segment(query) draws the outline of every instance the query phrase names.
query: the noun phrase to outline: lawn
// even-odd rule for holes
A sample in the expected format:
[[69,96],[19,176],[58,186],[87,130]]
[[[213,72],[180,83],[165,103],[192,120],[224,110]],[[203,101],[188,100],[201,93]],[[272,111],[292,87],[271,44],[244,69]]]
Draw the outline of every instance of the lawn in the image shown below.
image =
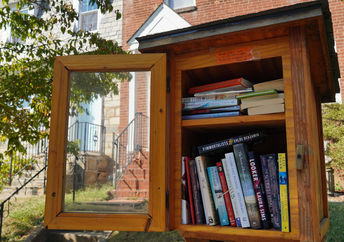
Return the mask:
[[[38,196],[40,197],[26,198],[22,198],[12,201],[10,216],[4,217],[4,221],[2,233],[2,241],[19,241],[25,238],[32,230],[43,222],[44,210],[44,196]],[[144,241],[160,241],[164,242],[171,241],[184,241],[177,231],[165,232],[164,233],[152,232],[147,233],[141,232],[122,232],[114,231],[108,241],[110,242],[129,241]],[[331,242],[344,241],[344,203],[334,202],[329,202],[330,223],[330,227],[328,232],[326,241]],[[100,188],[90,188],[90,189],[78,191],[79,198],[83,197],[83,201],[87,200],[90,196],[94,198],[98,195],[105,199],[104,193],[99,192]],[[67,201],[71,201],[70,193],[66,198]]]

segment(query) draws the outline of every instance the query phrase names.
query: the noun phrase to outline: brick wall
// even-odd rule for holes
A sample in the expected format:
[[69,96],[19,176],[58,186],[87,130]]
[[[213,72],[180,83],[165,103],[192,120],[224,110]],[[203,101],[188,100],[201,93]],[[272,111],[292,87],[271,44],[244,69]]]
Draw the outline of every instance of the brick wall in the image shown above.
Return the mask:
[[[312,0],[196,0],[197,10],[181,13],[179,14],[191,24],[194,25],[232,17],[266,10],[304,2],[308,2]],[[124,49],[128,49],[127,41],[163,1],[161,0],[127,0],[123,2],[123,24],[122,41]],[[344,26],[343,22],[344,18],[344,1],[338,0],[329,0],[330,9],[331,11],[339,60],[341,72],[344,73]],[[344,78],[342,78],[342,89],[344,92]],[[341,92],[344,97],[343,92]]]

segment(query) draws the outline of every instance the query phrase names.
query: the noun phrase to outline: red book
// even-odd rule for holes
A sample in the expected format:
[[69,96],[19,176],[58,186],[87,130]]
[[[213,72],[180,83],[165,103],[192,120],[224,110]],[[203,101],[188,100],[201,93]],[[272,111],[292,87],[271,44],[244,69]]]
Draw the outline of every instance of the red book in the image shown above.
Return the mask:
[[236,222],[234,213],[231,202],[229,194],[228,187],[226,182],[225,175],[223,169],[222,162],[217,162],[216,165],[218,169],[218,172],[222,188],[227,211],[230,222],[230,224],[232,227],[236,227]]
[[252,87],[252,83],[243,78],[239,78],[235,79],[229,80],[224,81],[207,84],[206,85],[196,86],[189,89],[188,92],[189,94],[193,94],[201,92],[209,91],[219,89],[236,86],[244,88]]
[[190,211],[191,219],[192,224],[195,224],[195,219],[194,208],[193,201],[192,188],[190,174],[189,161],[189,157],[187,156],[185,156],[185,160],[186,170],[187,181],[189,200]]

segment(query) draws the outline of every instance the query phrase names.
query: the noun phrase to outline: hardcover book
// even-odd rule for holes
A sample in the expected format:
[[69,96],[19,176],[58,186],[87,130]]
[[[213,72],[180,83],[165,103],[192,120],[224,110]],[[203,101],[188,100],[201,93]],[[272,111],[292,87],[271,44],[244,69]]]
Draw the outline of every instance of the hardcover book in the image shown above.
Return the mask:
[[185,156],[183,158],[182,156],[181,177],[181,197],[182,195],[181,204],[182,220],[182,224],[190,224],[191,222],[190,208],[189,203],[187,187],[187,183],[186,166],[187,160]]
[[233,99],[215,100],[206,100],[195,102],[182,103],[182,111],[187,111],[201,109],[215,108],[226,107],[231,106],[238,105],[238,100],[234,98]]
[[281,212],[281,231],[284,232],[290,232],[289,211],[288,187],[288,180],[287,169],[286,154],[284,153],[278,153],[279,174],[279,184],[280,192]]
[[205,156],[197,156],[195,159],[198,175],[200,186],[201,193],[205,216],[206,222],[209,225],[214,225],[218,224],[218,220],[213,199],[212,198],[211,190],[207,173],[206,168],[207,170],[207,160]]
[[280,212],[279,189],[279,185],[277,177],[277,165],[276,154],[269,154],[267,155],[261,155],[260,157],[262,170],[264,181],[264,185],[267,196],[272,225],[276,230],[281,230],[281,216]]
[[190,160],[188,156],[184,156],[185,161],[186,165],[186,169],[187,183],[187,187],[189,202],[190,211],[191,221],[192,224],[195,224],[195,215],[193,201],[193,196],[191,180],[190,170],[190,166],[189,164]]
[[249,165],[247,157],[247,151],[246,144],[242,143],[237,144],[233,145],[233,149],[236,162],[239,175],[246,205],[247,210],[251,226],[251,227],[256,229],[261,228],[261,220],[258,208],[255,194],[251,177]]
[[278,91],[284,91],[284,83],[283,79],[278,79],[276,80],[269,81],[258,83],[253,85],[254,90],[257,91],[262,91],[272,89],[274,89]]
[[233,137],[228,139],[215,142],[204,145],[199,146],[197,147],[200,155],[201,154],[202,154],[218,150],[227,148],[235,144],[246,142],[252,142],[262,140],[265,134],[261,131],[257,131],[259,132],[254,132],[239,136]]
[[187,120],[202,119],[213,118],[228,117],[239,116],[240,114],[240,112],[238,111],[234,111],[232,112],[228,112],[212,113],[200,114],[184,115],[182,116],[182,120]]
[[227,212],[225,202],[223,195],[223,193],[219,177],[216,166],[211,166],[207,168],[208,172],[209,179],[213,197],[217,211],[218,211],[220,223],[222,226],[229,225],[229,221]]
[[284,112],[284,103],[280,103],[282,104],[275,104],[265,105],[257,107],[251,107],[247,109],[248,116],[249,115],[255,115],[264,114],[279,113]]
[[[227,184],[223,169],[222,162],[217,162],[216,164],[218,171],[218,173],[222,189],[227,211],[228,216],[230,223],[231,226],[236,227],[236,221],[233,209],[232,204],[230,197],[230,195]],[[222,160],[224,160],[223,158]]]
[[197,97],[215,97],[225,95],[223,96],[228,96],[227,98],[235,97],[243,93],[252,92],[253,90],[253,89],[249,87],[250,88],[243,88],[239,90],[223,90],[227,88],[213,90],[209,91],[195,93],[194,96]]
[[277,94],[277,91],[274,89],[269,89],[271,90],[267,90],[254,92],[242,94],[237,96],[236,98],[239,99],[251,98],[252,97],[268,95],[273,94]]
[[263,180],[260,168],[260,163],[258,159],[256,159],[254,152],[248,152],[249,164],[254,189],[256,195],[256,199],[258,204],[258,207],[262,223],[262,227],[265,229],[269,229],[271,226],[271,220],[268,207],[268,203],[267,203]]
[[243,88],[252,87],[252,83],[247,80],[243,78],[237,78],[235,79],[218,82],[202,85],[193,87],[188,90],[188,93],[191,94],[197,93],[199,92],[203,92],[211,90],[219,89],[236,86]]
[[219,108],[206,109],[192,110],[183,112],[183,116],[185,114],[201,114],[216,113],[225,112],[240,111],[240,105],[236,105],[234,106]]
[[190,173],[192,188],[193,198],[194,204],[195,220],[196,224],[203,224],[205,223],[205,219],[203,206],[202,201],[200,187],[197,171],[195,160],[191,160],[189,161],[190,169]]
[[240,217],[240,220],[237,219],[237,224],[243,228],[247,228],[250,227],[250,224],[248,215],[244,198],[243,193],[237,168],[233,152],[230,152],[225,154],[226,159],[222,162],[227,183],[229,186],[230,191],[233,190],[230,195],[231,195],[231,197],[235,215]]

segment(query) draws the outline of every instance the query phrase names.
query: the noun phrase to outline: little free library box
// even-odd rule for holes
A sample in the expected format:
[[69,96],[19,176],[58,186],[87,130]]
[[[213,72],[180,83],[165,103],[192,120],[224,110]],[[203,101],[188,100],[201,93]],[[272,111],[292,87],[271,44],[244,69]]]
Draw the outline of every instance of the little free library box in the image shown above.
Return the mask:
[[157,231],[178,230],[187,240],[266,241],[323,241],[329,226],[321,111],[321,103],[335,101],[335,93],[339,92],[339,70],[334,44],[330,14],[326,1],[316,1],[223,20],[138,38],[140,54],[120,55],[56,57],[54,74],[45,219],[46,229],[89,230]]

